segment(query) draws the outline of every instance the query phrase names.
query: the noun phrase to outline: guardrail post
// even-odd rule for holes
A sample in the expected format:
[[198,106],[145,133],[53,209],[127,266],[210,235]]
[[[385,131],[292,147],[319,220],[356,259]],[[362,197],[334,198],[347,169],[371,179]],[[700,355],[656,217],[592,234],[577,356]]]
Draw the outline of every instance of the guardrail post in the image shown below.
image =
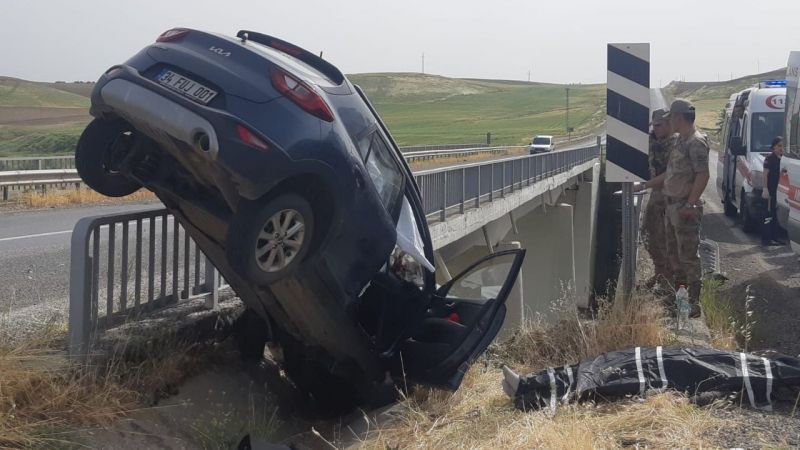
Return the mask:
[[503,163],[501,163],[502,172],[501,185],[501,198],[505,198],[505,177],[506,168],[505,163],[504,161]]
[[91,328],[91,311],[92,301],[91,297],[92,273],[92,261],[88,254],[93,218],[85,218],[78,221],[73,231],[71,239],[70,264],[69,311],[69,353],[73,356],[84,354],[88,350]]
[[209,294],[205,299],[205,307],[208,309],[216,309],[218,304],[219,290],[219,275],[217,270],[209,258],[205,255],[205,290],[209,292]]
[[42,159],[38,159],[37,162],[37,166],[38,170],[42,170],[43,168],[43,161]]
[[481,165],[477,166],[477,191],[476,198],[475,207],[478,208],[480,207],[481,189]]
[[493,163],[489,165],[490,169],[490,175],[491,175],[490,179],[489,200],[491,202],[493,201],[494,183],[494,170],[495,164]]
[[465,209],[465,192],[466,184],[465,186],[466,180],[466,169],[462,168],[461,171],[461,196],[460,209],[460,213],[463,214]]
[[442,209],[440,214],[440,218],[443,223],[446,219],[447,199],[447,172],[443,172],[442,175]]

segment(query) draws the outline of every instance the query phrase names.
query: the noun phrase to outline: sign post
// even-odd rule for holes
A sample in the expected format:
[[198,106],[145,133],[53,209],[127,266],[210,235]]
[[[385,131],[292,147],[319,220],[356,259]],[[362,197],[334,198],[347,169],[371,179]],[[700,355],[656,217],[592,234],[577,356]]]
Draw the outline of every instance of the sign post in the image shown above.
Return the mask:
[[636,241],[638,221],[635,212],[633,183],[649,179],[648,163],[650,107],[650,92],[649,43],[622,43],[607,45],[607,135],[606,158],[606,182],[622,182],[622,292],[624,300],[630,298],[634,288],[637,248]]

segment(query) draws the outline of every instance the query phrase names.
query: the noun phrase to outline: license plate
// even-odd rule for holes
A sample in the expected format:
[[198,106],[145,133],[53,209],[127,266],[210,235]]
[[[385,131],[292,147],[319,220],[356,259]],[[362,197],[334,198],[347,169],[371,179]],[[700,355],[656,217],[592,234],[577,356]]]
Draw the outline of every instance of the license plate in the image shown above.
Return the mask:
[[165,69],[157,76],[157,81],[161,84],[169,88],[186,96],[203,104],[209,103],[217,94],[217,92],[197,82],[170,70]]

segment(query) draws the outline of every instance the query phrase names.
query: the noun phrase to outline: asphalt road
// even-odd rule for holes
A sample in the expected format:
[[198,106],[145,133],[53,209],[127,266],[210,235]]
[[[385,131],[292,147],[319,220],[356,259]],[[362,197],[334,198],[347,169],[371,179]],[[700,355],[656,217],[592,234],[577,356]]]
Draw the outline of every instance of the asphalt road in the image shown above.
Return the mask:
[[72,230],[77,222],[84,217],[158,208],[158,203],[109,206],[90,206],[40,210],[0,211],[0,319],[13,320],[38,320],[66,314],[69,286],[70,241]]
[[722,269],[729,278],[724,287],[724,295],[734,308],[740,321],[745,318],[744,307],[746,287],[751,286],[756,298],[751,307],[753,313],[750,320],[754,321],[753,336],[749,350],[771,349],[794,356],[800,354],[800,328],[797,323],[800,316],[800,262],[788,246],[776,247],[764,247],[760,245],[760,236],[745,234],[736,220],[725,216],[715,185],[717,152],[711,152],[711,178],[704,195],[705,202],[703,224],[703,234],[719,243]]

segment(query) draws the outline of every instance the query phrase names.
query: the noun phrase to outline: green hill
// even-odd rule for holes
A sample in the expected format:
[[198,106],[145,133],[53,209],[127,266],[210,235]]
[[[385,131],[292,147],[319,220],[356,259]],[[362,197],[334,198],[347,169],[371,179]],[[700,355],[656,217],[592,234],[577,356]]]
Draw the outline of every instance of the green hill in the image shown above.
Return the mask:
[[[89,100],[86,96],[60,89],[53,87],[61,83],[40,83],[5,77],[0,77],[0,106],[17,107],[55,107],[88,108]],[[73,83],[63,83],[65,87]]]
[[697,125],[702,129],[713,132],[717,130],[717,124],[720,118],[720,113],[724,108],[731,95],[755,84],[760,81],[770,79],[784,79],[787,69],[783,68],[767,72],[743,77],[727,81],[713,82],[684,82],[672,81],[664,89],[665,96],[669,98],[687,98],[694,103],[698,111]]
[[492,133],[494,144],[523,144],[535,134],[563,135],[565,127],[565,88],[570,87],[570,124],[577,134],[588,133],[604,120],[605,85],[563,85],[496,80],[459,79],[413,73],[375,73],[348,75],[349,80],[362,87],[386,123],[400,145],[483,142],[488,131]]

